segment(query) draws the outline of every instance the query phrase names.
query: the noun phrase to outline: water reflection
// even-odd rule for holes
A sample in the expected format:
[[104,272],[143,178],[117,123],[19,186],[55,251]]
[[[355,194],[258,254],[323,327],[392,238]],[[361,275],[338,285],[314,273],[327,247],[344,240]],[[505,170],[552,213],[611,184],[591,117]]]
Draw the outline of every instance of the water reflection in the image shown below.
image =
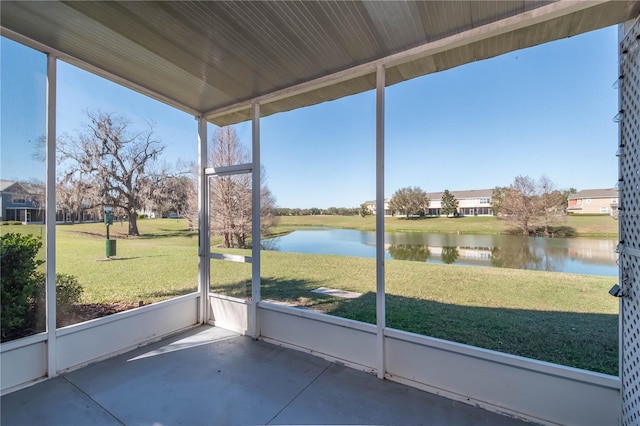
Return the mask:
[[387,253],[389,253],[393,259],[416,261],[426,262],[430,257],[431,253],[429,247],[424,245],[418,245],[410,244],[408,245],[391,245],[386,248]]
[[491,265],[495,267],[521,269],[539,269],[535,266],[541,263],[537,257],[534,248],[527,246],[522,246],[518,247],[493,247],[491,250]]
[[444,264],[453,264],[457,260],[459,256],[459,252],[457,247],[442,247],[441,258]]
[[[583,274],[617,276],[617,270],[615,249],[616,239],[570,238],[550,238],[501,235],[473,235],[410,233],[393,232],[385,234],[385,250],[387,259],[391,259],[450,264],[578,273]],[[375,257],[375,233],[341,229],[323,229],[296,231],[288,235],[263,241],[271,250],[315,254],[333,254],[346,256]]]

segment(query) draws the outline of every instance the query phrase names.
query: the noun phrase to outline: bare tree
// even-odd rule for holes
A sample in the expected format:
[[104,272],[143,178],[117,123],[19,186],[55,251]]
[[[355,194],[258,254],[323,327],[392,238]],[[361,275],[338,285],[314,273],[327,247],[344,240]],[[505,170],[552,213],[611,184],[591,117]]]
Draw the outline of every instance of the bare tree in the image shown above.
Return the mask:
[[[58,169],[58,173],[56,185],[56,210],[61,211],[64,215],[68,214],[70,223],[81,222],[83,209],[95,207],[100,201],[96,201],[95,194],[91,193],[92,186],[88,183],[81,170],[74,164],[66,168]],[[33,141],[29,141],[33,146],[32,159],[39,161],[46,162],[46,138],[44,134]],[[65,145],[64,141],[68,137],[64,136],[57,141],[56,149],[60,152],[60,147]],[[64,162],[61,155],[57,161]]]
[[181,173],[176,175],[167,176],[164,180],[159,183],[160,187],[157,193],[154,208],[165,217],[173,213],[180,217],[190,219],[194,212],[197,219],[197,179],[194,173]]
[[564,217],[563,194],[559,191],[553,189],[553,184],[547,177],[542,177],[537,184],[531,177],[517,176],[511,186],[503,192],[503,196],[500,205],[501,218],[520,229],[523,235],[528,235],[538,227],[543,227],[545,236],[550,236],[549,227],[561,221]]
[[[247,247],[247,240],[252,234],[252,183],[250,174],[234,174],[214,177],[210,185],[210,224],[212,233],[222,237],[222,246],[227,247],[236,246],[242,248]],[[210,164],[217,166],[226,166],[249,163],[251,160],[248,152],[241,143],[235,131],[232,127],[217,128],[212,138],[209,149],[210,155]],[[260,211],[261,223],[261,232],[266,233],[275,223],[276,218],[273,213],[275,199],[264,183],[260,189],[261,199]],[[265,174],[261,171],[263,183]]]
[[265,235],[268,234],[271,228],[277,225],[279,219],[275,214],[276,199],[269,189],[264,183],[266,180],[266,173],[261,169],[262,174],[261,179],[263,183],[261,190],[260,204],[261,214],[260,212],[261,225],[261,235]]
[[538,199],[538,216],[536,220],[536,224],[544,229],[544,236],[550,236],[550,226],[557,224],[563,221],[565,217],[566,198],[564,194],[555,188],[553,183],[547,176],[542,176],[538,183],[538,190],[539,194]]
[[93,187],[86,180],[72,172],[67,172],[61,176],[56,184],[56,208],[64,213],[68,212],[71,223],[75,223],[75,221],[81,222],[83,217],[83,211],[94,207],[99,204],[100,199],[95,192]]
[[395,191],[389,203],[389,207],[392,212],[396,212],[404,214],[408,218],[411,216],[417,215],[422,217],[427,213],[430,201],[425,191],[418,187],[404,187]]
[[159,188],[158,183],[162,178],[163,174],[152,169],[165,147],[156,139],[151,125],[144,131],[134,130],[126,117],[98,111],[88,113],[88,122],[84,130],[75,136],[61,139],[58,144],[61,162],[67,166],[67,170],[74,170],[89,180],[85,181],[94,188],[99,196],[99,204],[108,205],[124,210],[128,217],[128,235],[139,235],[137,224],[137,212],[146,206],[153,198],[153,192]]
[[500,210],[506,222],[515,226],[520,229],[523,235],[529,235],[536,213],[537,206],[536,195],[536,185],[534,180],[529,177],[517,176],[514,181],[505,193],[501,203]]

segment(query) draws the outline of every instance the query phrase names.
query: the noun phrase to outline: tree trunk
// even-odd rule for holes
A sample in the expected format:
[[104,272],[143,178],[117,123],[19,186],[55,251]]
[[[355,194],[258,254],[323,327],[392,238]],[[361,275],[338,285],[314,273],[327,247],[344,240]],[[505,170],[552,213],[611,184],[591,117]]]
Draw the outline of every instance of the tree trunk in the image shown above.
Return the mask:
[[137,225],[137,212],[134,210],[130,211],[129,211],[128,215],[129,219],[129,224],[128,235],[133,236],[139,236],[139,233]]
[[236,239],[238,246],[238,248],[242,248],[242,249],[246,248],[245,242],[246,238],[246,234],[236,233],[235,234]]

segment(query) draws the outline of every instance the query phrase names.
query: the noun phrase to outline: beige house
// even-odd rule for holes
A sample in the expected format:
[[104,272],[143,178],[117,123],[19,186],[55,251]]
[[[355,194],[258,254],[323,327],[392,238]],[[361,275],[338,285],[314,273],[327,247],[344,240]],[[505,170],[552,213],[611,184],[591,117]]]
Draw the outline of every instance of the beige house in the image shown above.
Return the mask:
[[568,198],[568,203],[567,212],[578,214],[608,214],[613,216],[617,216],[619,201],[618,189],[611,188],[609,189],[588,189],[579,191]]
[[[462,216],[492,216],[493,212],[491,208],[491,203],[492,189],[479,189],[477,190],[451,191],[450,192],[458,202],[458,214]],[[428,216],[438,216],[443,215],[442,210],[442,198],[443,192],[428,193],[430,201]]]
[[[370,201],[365,201],[364,204],[369,212],[370,213],[374,215],[377,213],[376,200],[368,200]],[[384,203],[385,216],[392,216],[391,211],[389,207],[390,198],[385,198]]]
[[[477,190],[450,191],[454,196],[458,202],[458,214],[462,216],[489,216],[493,215],[491,204],[492,189],[481,189]],[[443,192],[432,192],[427,194],[430,200],[427,216],[443,216],[441,202]],[[376,202],[373,200],[364,203],[372,214],[376,214]],[[384,200],[385,216],[393,215],[389,207],[390,198]]]

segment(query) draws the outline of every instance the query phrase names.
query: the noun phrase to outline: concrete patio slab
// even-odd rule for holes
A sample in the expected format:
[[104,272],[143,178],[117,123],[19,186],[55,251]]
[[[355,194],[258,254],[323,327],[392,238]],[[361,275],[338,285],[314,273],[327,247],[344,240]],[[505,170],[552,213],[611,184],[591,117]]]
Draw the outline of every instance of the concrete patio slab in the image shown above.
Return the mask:
[[519,425],[523,422],[398,384],[380,380],[371,375],[334,364],[314,356],[252,339],[216,327],[205,326],[195,328],[155,343],[4,396],[1,401],[1,425],[223,425],[260,424],[350,424]]
[[1,418],[0,424],[5,425],[54,426],[61,425],[122,425],[122,423],[82,391],[63,377],[57,377],[22,390],[2,397],[0,407]]

